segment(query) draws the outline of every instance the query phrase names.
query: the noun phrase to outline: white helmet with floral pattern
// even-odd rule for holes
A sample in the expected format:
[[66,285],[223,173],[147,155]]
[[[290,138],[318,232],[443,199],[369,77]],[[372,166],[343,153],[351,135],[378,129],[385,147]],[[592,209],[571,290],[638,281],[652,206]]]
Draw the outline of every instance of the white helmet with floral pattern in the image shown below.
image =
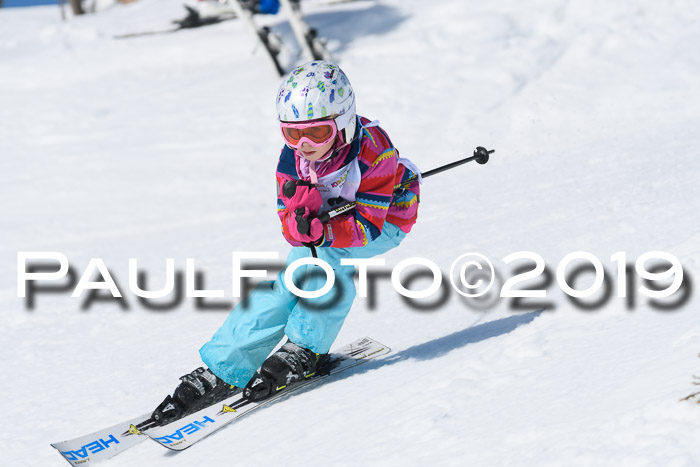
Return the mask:
[[326,61],[312,61],[297,67],[284,78],[277,94],[276,106],[279,120],[283,122],[302,122],[326,118],[334,117],[338,132],[343,138],[346,143],[351,143],[356,127],[355,96],[353,90],[347,77],[337,64]]

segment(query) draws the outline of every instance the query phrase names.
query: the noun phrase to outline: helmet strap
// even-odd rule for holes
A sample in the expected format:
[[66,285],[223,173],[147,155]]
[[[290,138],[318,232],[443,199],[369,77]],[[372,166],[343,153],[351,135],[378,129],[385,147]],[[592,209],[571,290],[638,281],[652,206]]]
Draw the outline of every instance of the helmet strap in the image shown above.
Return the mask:
[[357,117],[353,116],[346,126],[338,131],[342,136],[344,144],[350,144],[353,140],[357,125]]

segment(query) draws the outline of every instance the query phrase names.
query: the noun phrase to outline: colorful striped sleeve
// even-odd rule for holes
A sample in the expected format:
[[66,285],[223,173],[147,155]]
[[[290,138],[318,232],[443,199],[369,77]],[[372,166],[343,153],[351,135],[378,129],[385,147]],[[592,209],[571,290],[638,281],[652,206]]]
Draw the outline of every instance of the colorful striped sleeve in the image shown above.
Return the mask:
[[381,233],[392,199],[396,172],[398,163],[398,156],[396,151],[384,137],[383,132],[377,128],[371,128],[372,135],[362,141],[362,148],[358,157],[362,178],[356,196],[356,207],[351,213],[333,218],[325,226],[325,238],[322,246],[339,248],[354,247],[361,247],[378,238]]
[[399,227],[403,231],[408,233],[417,220],[417,214],[419,202],[420,190],[420,186],[418,181],[405,185],[404,184],[415,176],[414,172],[399,162],[398,169],[396,175],[394,196],[392,204],[389,209],[386,220],[387,221]]

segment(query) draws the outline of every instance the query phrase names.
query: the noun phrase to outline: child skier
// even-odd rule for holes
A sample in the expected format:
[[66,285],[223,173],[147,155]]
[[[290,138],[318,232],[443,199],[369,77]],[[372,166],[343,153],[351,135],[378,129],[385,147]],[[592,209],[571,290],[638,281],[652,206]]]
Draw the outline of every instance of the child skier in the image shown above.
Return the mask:
[[[293,247],[285,262],[287,266],[295,260],[315,254],[333,268],[335,275],[334,289],[322,297],[302,300],[287,289],[282,271],[273,282],[262,282],[242,303],[235,307],[219,330],[199,351],[206,368],[200,368],[184,376],[172,396],[168,396],[152,415],[157,423],[166,424],[243,390],[243,397],[255,401],[264,399],[284,387],[323,370],[331,345],[336,338],[355,297],[354,267],[339,265],[342,258],[366,258],[382,254],[399,245],[416,221],[420,184],[414,183],[407,188],[395,191],[396,187],[418,173],[413,164],[402,158],[379,123],[356,115],[354,92],[344,72],[335,64],[325,61],[313,61],[298,67],[283,80],[277,95],[277,112],[285,144],[277,165],[278,211],[284,237]],[[295,271],[294,284],[307,290],[317,290],[326,283],[326,274],[313,274],[315,265],[305,265]],[[357,203],[354,209],[324,222],[319,218],[322,214],[353,201]],[[269,354],[286,336],[287,340],[274,354]]]

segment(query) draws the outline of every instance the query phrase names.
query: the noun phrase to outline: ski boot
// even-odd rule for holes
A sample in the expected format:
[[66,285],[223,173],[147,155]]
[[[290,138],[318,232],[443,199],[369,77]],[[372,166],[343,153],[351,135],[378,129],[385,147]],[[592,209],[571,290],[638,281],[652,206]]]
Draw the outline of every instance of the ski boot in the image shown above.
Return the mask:
[[318,354],[297,345],[288,340],[279,350],[265,360],[260,368],[248,383],[243,391],[243,398],[255,402],[263,400],[290,385],[316,375],[321,375],[329,371],[330,358],[329,354]]
[[152,414],[151,418],[158,425],[163,426],[230,397],[241,391],[241,389],[226,383],[215,375],[210,370],[200,367],[190,373],[180,377],[181,382],[175,390],[172,396],[168,395]]

